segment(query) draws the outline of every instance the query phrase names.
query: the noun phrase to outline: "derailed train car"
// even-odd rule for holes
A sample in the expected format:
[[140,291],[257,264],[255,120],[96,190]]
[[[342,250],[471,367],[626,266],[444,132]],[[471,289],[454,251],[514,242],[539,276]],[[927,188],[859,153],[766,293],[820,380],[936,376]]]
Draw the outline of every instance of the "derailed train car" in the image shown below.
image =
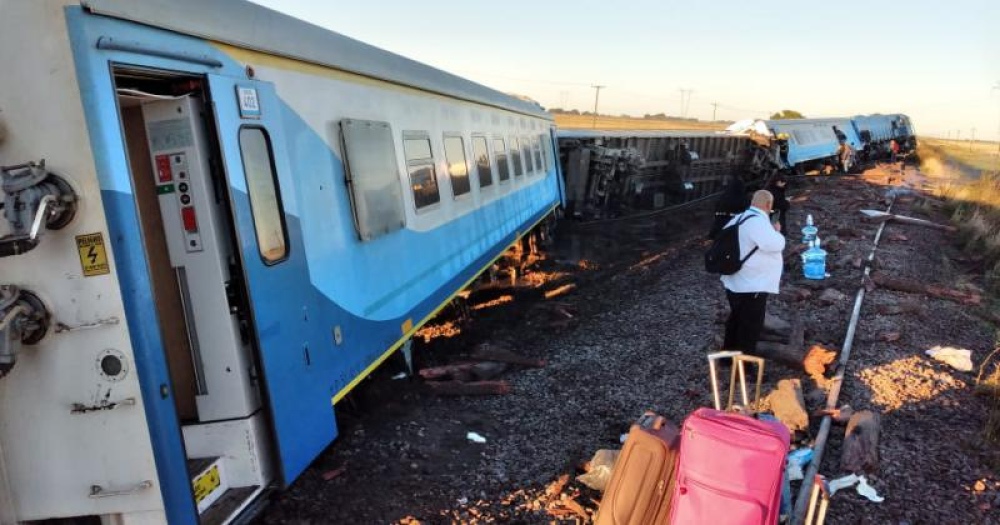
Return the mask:
[[916,149],[915,133],[909,118],[903,114],[873,115],[845,118],[792,119],[782,120],[749,120],[737,122],[726,130],[730,134],[749,137],[760,147],[758,154],[760,161],[771,164],[774,170],[783,170],[799,172],[830,165],[839,165],[838,158],[846,145],[853,160],[868,161],[889,157],[890,142],[895,141],[903,154]]
[[738,175],[751,182],[762,178],[762,165],[754,163],[754,144],[749,137],[708,131],[645,131],[569,130],[561,129],[557,132],[562,167],[566,188],[567,214],[580,219],[605,219],[659,211],[700,200],[717,193],[730,175]]
[[0,201],[4,204],[0,230],[0,523],[96,516],[109,523],[225,523],[247,514],[270,488],[289,485],[336,436],[335,404],[510,246],[563,203],[552,118],[540,107],[244,1],[4,0],[0,20]]

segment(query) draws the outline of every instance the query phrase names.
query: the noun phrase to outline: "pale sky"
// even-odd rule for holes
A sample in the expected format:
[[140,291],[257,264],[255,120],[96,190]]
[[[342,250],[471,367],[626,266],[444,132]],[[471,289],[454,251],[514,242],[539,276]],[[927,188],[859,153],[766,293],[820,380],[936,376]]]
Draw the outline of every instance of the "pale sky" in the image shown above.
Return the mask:
[[[530,96],[548,108],[594,110],[594,84],[607,86],[600,91],[599,111],[603,114],[666,114],[711,119],[715,101],[719,120],[763,117],[782,109],[795,109],[810,117],[899,112],[909,114],[919,134],[968,138],[975,127],[975,138],[1000,138],[1000,89],[990,90],[1000,82],[1000,0],[899,1],[855,0],[822,3],[805,0],[675,2],[671,0],[634,0],[625,3],[584,0],[427,1],[375,0],[362,1],[254,0],[258,3],[362,41],[503,91]],[[692,91],[686,109],[682,104],[682,89]]]

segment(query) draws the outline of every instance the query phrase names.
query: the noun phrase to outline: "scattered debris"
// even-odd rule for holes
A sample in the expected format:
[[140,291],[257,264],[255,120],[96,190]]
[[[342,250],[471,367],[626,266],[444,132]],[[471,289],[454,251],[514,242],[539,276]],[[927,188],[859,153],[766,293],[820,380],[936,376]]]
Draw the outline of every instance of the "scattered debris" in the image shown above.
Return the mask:
[[935,346],[925,353],[934,359],[945,363],[960,371],[969,372],[973,371],[973,365],[971,359],[971,351],[966,349],[961,349],[950,347]]
[[486,438],[475,432],[468,432],[466,437],[470,441],[477,443],[486,443]]
[[893,290],[911,293],[917,293],[950,300],[964,304],[977,305],[982,304],[982,298],[981,294],[974,292],[966,292],[947,288],[938,285],[924,284],[919,282],[908,280],[888,277],[880,273],[874,273],[871,277],[872,281],[879,287]]
[[570,283],[571,284],[566,284],[552,290],[546,291],[543,296],[547,299],[560,296],[570,292],[576,289],[577,285]]
[[837,352],[826,348],[821,345],[812,345],[808,351],[803,362],[803,366],[807,374],[821,387],[825,386],[827,380],[825,376],[826,372],[826,367],[836,360]]
[[513,390],[508,382],[501,380],[466,382],[453,380],[451,381],[436,381],[428,382],[427,384],[435,394],[446,396],[489,395],[501,395],[508,394]]
[[322,474],[322,479],[325,481],[330,481],[334,479],[342,474],[346,471],[346,465],[343,465],[337,468],[327,471]]
[[842,448],[841,463],[842,470],[850,472],[873,472],[878,469],[879,455],[878,447],[880,428],[880,415],[868,410],[862,410],[852,415],[848,423]]
[[586,473],[576,477],[577,480],[590,488],[603,492],[608,482],[620,452],[619,450],[599,449],[590,461],[586,463],[585,468]]
[[840,408],[834,409],[822,409],[817,411],[814,415],[821,416],[829,415],[833,421],[839,424],[847,424],[854,414],[853,408],[849,405],[844,405]]
[[862,478],[855,474],[851,474],[846,476],[829,481],[828,485],[829,487],[831,497],[839,490],[853,486]]
[[804,479],[803,468],[810,463],[813,457],[813,448],[801,448],[789,452],[787,457],[786,470],[787,476],[789,481],[795,481]]
[[776,388],[766,397],[766,404],[777,419],[786,426],[793,435],[797,432],[808,430],[809,418],[802,392],[800,379],[784,379],[779,381]]
[[897,215],[877,210],[861,210],[861,213],[869,220],[873,222],[883,222],[891,220],[905,224],[918,225],[950,232],[954,232],[958,229],[949,225],[944,225],[925,220],[901,215]]
[[546,360],[530,358],[519,355],[508,349],[503,345],[484,343],[477,347],[473,354],[468,358],[476,360],[500,362],[537,368],[545,367]]
[[841,292],[835,289],[831,288],[826,288],[821,294],[818,299],[819,302],[826,304],[833,304],[841,302],[848,298],[847,296]]
[[880,335],[878,339],[883,342],[895,342],[900,340],[902,336],[900,332],[885,332]]
[[884,501],[884,497],[879,496],[876,490],[869,485],[865,477],[861,476],[856,490],[858,494],[866,498],[870,501],[877,503],[880,503]]

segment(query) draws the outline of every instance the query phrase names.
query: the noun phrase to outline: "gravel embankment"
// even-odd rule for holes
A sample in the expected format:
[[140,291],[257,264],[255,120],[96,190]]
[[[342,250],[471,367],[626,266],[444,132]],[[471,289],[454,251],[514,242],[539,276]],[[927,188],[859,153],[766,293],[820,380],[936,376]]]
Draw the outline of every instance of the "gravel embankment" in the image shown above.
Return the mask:
[[[548,360],[543,368],[513,367],[503,375],[514,391],[504,396],[451,398],[434,396],[419,380],[391,380],[402,361],[390,362],[348,402],[337,406],[341,436],[290,489],[277,495],[261,523],[548,523],[559,520],[589,522],[601,496],[573,479],[598,448],[619,448],[619,436],[641,412],[651,408],[678,423],[693,409],[711,404],[704,355],[720,332],[726,308],[719,280],[703,272],[701,236],[708,226],[705,213],[685,213],[665,221],[583,230],[562,241],[545,269],[576,275],[577,289],[549,300],[517,300],[474,311],[474,320],[418,348],[417,365],[425,366],[455,361],[479,343],[504,344],[522,355]],[[977,317],[978,307],[876,288],[866,298],[840,403],[882,414],[880,470],[868,477],[886,501],[872,504],[849,489],[835,495],[827,523],[983,523],[996,518],[1000,504],[1000,480],[989,465],[998,465],[996,448],[979,439],[987,414],[987,402],[972,395],[975,375],[955,371],[924,356],[923,351],[937,345],[969,348],[977,365],[993,347],[993,326]],[[882,209],[883,187],[855,178],[831,178],[806,182],[794,189],[790,222],[797,230],[811,212],[831,250],[827,266],[833,277],[819,284],[805,282],[796,257],[787,266],[782,287],[810,291],[772,297],[768,311],[787,320],[802,319],[808,343],[840,348],[862,272],[854,263],[867,255],[877,226],[860,220],[860,208]],[[876,269],[898,277],[973,289],[978,280],[954,260],[962,260],[944,232],[890,223],[877,254]],[[839,477],[840,446],[845,427],[834,425],[821,474]],[[894,212],[943,221],[932,206],[920,197],[897,200]],[[765,392],[781,378],[800,377],[807,393],[815,388],[802,372],[769,364]],[[819,302],[819,295],[829,287],[845,295],[832,303]],[[884,173],[874,170],[865,175],[869,181],[884,182]],[[465,437],[470,430],[487,438],[483,445]],[[820,407],[819,392],[808,408]]]

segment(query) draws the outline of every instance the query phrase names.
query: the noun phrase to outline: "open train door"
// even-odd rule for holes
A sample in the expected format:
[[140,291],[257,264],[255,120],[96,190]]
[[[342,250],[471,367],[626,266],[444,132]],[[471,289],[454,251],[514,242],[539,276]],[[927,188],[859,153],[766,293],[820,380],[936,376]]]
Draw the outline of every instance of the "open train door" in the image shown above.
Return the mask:
[[336,427],[327,384],[310,355],[310,347],[318,348],[317,341],[310,341],[319,330],[309,324],[314,292],[309,283],[307,262],[296,212],[296,196],[282,129],[281,107],[272,84],[260,81],[209,75],[208,82],[221,154],[221,163],[226,174],[243,277],[239,290],[234,286],[230,293],[246,296],[236,303],[246,305],[247,334],[253,341],[263,375],[263,391],[270,413],[283,485],[290,484],[335,437]]

